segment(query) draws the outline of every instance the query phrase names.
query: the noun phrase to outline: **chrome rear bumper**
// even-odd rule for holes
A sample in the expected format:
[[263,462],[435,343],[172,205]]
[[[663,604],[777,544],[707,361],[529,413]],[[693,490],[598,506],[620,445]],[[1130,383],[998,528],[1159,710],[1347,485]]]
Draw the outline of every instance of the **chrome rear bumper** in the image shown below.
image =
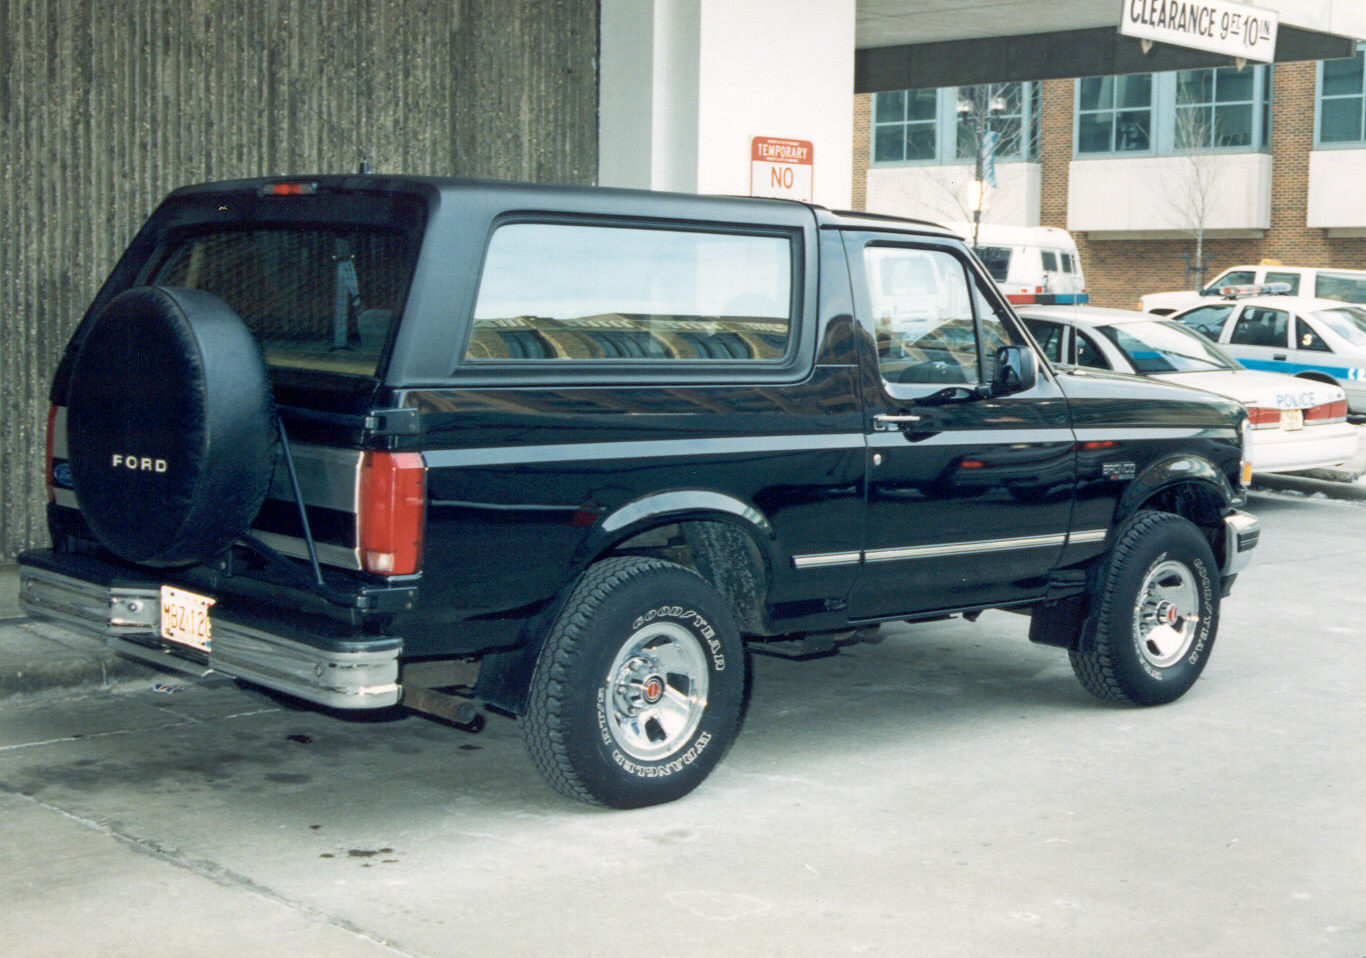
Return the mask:
[[20,602],[26,612],[103,635],[107,644],[122,654],[199,677],[215,672],[245,680],[332,708],[360,709],[390,707],[399,701],[398,668],[400,641],[382,637],[361,651],[329,650],[212,614],[212,643],[208,654],[166,643],[160,637],[160,587],[107,586],[59,573],[20,564]]

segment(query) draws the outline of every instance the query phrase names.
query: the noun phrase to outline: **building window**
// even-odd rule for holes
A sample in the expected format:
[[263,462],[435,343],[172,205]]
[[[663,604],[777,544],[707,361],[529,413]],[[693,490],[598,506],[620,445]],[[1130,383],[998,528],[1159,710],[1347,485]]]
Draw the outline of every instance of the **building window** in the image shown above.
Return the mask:
[[1318,140],[1321,143],[1358,143],[1366,139],[1363,135],[1363,113],[1366,108],[1366,55],[1360,49],[1354,57],[1320,62],[1319,83]]
[[1202,150],[1263,150],[1269,141],[1272,72],[1259,64],[1239,70],[1232,66],[1150,74],[1084,78],[1076,82],[1076,151],[1078,155],[1145,153],[1156,155],[1174,155]]
[[938,101],[936,89],[900,91],[876,94],[874,100],[874,162],[898,162],[935,160],[937,152]]
[[1077,149],[1078,153],[1106,153],[1144,151],[1150,150],[1152,123],[1152,74],[1134,74],[1121,76],[1089,77],[1078,80]]
[[1001,159],[1038,159],[1038,124],[1032,120],[1039,116],[1039,99],[1041,87],[1035,83],[1000,83],[955,88],[955,98],[957,157],[958,161],[973,161],[979,147],[978,124],[990,117],[990,127],[997,135],[996,158]]
[[1038,159],[1041,85],[1029,82],[897,91],[874,94],[872,110],[872,164],[924,163],[941,165],[974,161],[982,130],[988,128],[996,134],[994,157],[999,160]]
[[1176,100],[1174,126],[1176,151],[1230,147],[1251,147],[1254,143],[1257,106],[1256,70],[1225,68],[1179,71],[1176,80]]

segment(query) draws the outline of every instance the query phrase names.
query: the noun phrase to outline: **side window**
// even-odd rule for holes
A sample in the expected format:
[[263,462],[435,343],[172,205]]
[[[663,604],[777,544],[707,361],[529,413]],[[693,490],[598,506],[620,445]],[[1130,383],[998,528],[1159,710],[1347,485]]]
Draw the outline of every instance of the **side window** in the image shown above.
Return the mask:
[[1303,319],[1296,317],[1295,322],[1295,338],[1294,345],[1297,349],[1314,351],[1331,352],[1329,347]]
[[992,320],[983,323],[985,347],[994,353],[997,339],[1008,339],[996,314],[986,310],[983,291],[970,285],[966,263],[944,250],[868,245],[862,252],[881,375],[890,383],[959,384],[978,383],[978,342],[973,309]]
[[792,328],[795,241],[785,236],[555,223],[510,223],[495,230],[486,255],[466,356],[468,360],[618,361],[773,361],[786,355]]
[[1069,362],[1063,357],[1064,328],[1061,324],[1032,318],[1023,318],[1024,323],[1037,341],[1046,357],[1052,362],[1058,364]]
[[1266,275],[1264,282],[1267,284],[1278,283],[1284,283],[1289,285],[1288,295],[1298,295],[1301,276],[1298,272],[1269,272]]
[[1335,273],[1320,273],[1317,278],[1314,296],[1359,304],[1366,303],[1366,276]]
[[1197,308],[1176,317],[1172,317],[1175,321],[1213,340],[1217,341],[1221,333],[1222,326],[1234,308],[1230,305],[1211,305]]
[[1287,312],[1261,307],[1247,307],[1239,319],[1229,341],[1231,345],[1275,347],[1285,348],[1287,344],[1288,321],[1289,317]]
[[1086,367],[1104,369],[1112,369],[1111,364],[1089,334],[1076,329],[1076,365]]
[[1255,272],[1251,270],[1236,270],[1227,273],[1215,279],[1208,288],[1215,291],[1225,286],[1245,285],[1252,284],[1255,278]]
[[993,279],[998,282],[1005,282],[1008,277],[1012,253],[1012,249],[1008,247],[978,247],[975,251]]

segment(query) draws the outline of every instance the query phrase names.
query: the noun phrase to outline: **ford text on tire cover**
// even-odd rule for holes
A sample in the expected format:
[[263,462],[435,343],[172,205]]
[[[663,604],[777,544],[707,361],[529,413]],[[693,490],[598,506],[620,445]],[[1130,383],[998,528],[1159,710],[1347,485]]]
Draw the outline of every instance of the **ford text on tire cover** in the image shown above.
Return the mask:
[[836,213],[799,203],[363,175],[185,187],[170,195],[131,242],[73,336],[52,384],[48,472],[52,547],[21,555],[26,608],[100,633],[122,653],[201,674],[208,669],[335,709],[411,708],[477,731],[488,708],[517,717],[536,765],[564,795],[620,808],[672,801],[698,786],[723,756],[740,728],[750,652],[834,649],[887,623],[1006,608],[1031,615],[1030,639],[1065,650],[1082,685],[1104,701],[1152,706],[1181,697],[1208,664],[1222,602],[1257,542],[1258,522],[1244,512],[1245,411],[1231,400],[1161,382],[1049,367],[978,262],[951,233],[925,223]]

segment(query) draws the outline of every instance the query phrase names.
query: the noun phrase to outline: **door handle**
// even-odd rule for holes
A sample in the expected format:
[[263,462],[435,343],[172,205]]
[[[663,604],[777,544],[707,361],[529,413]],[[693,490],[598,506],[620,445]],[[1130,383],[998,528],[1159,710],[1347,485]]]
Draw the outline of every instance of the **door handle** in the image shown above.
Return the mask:
[[920,421],[922,417],[916,414],[877,414],[873,417],[875,430],[892,431],[903,425]]
[[1285,361],[1287,357],[1285,353],[1274,353],[1273,356],[1273,360],[1280,361]]

